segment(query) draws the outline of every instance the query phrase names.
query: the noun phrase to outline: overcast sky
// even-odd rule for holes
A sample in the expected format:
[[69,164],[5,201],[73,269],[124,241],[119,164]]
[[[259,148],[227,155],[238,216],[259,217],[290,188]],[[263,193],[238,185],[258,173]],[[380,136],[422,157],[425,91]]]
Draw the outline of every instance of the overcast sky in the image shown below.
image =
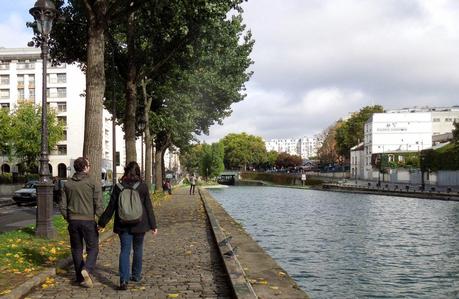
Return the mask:
[[[216,141],[229,133],[247,132],[267,139],[276,138],[297,138],[316,134],[342,117],[367,105],[379,104],[388,109],[418,106],[446,106],[459,105],[459,40],[459,1],[452,0],[250,0],[244,4],[244,18],[256,41],[252,55],[254,75],[246,85],[247,96],[245,100],[232,106],[232,116],[226,119],[223,126],[212,126],[209,136],[201,136],[208,142]],[[24,47],[31,37],[31,29],[25,27],[25,22],[32,19],[28,14],[28,9],[34,4],[35,0],[0,0],[0,47]]]

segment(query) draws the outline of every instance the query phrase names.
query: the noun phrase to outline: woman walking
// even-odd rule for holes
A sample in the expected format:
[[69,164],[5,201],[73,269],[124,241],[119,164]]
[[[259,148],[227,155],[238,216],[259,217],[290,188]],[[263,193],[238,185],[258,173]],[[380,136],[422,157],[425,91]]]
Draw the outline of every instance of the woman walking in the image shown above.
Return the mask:
[[[100,218],[98,223],[100,227],[105,227],[115,213],[114,232],[119,235],[121,246],[119,260],[120,290],[127,290],[128,281],[139,282],[142,278],[142,267],[143,245],[144,237],[146,232],[151,231],[154,237],[157,233],[156,222],[150,197],[148,187],[140,178],[140,168],[136,161],[132,161],[125,167],[125,171],[120,181],[114,188],[111,195],[110,201],[106,209]],[[132,271],[130,271],[130,259],[131,249],[133,249],[133,254]],[[138,218],[135,217],[136,211],[136,206],[138,211]]]

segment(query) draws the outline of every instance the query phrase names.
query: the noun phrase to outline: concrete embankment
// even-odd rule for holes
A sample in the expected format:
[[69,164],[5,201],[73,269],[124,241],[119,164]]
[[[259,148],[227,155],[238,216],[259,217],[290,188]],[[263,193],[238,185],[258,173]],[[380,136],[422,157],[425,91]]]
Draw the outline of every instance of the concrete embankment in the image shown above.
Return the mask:
[[395,196],[415,198],[419,198],[440,200],[455,201],[459,201],[459,194],[443,192],[431,192],[427,191],[421,192],[417,192],[398,190],[392,190],[383,188],[379,189],[359,187],[347,185],[331,184],[323,184],[321,188],[314,188],[317,190],[322,190],[340,192],[358,193],[365,194],[371,194],[391,196]]
[[[211,223],[214,227],[216,224],[224,235],[216,238],[217,239],[222,238],[226,239],[231,236],[230,241],[231,249],[237,248],[236,255],[237,261],[240,265],[242,269],[242,274],[247,282],[249,282],[255,293],[258,298],[296,298],[294,299],[308,298],[307,294],[301,290],[288,273],[275,262],[272,257],[261,248],[242,227],[239,223],[232,218],[210,194],[207,190],[200,189],[201,195],[204,202],[211,210],[210,214],[217,220],[216,223]],[[227,258],[223,256],[224,261]],[[232,271],[230,268],[226,270]]]

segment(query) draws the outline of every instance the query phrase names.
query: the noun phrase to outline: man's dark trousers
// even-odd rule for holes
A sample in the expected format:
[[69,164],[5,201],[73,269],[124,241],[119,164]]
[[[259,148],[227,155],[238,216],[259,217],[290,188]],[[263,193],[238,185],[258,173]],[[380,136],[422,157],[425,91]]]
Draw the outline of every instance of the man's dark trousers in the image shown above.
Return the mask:
[[[76,274],[76,279],[78,282],[82,282],[83,278],[80,270],[85,269],[92,274],[96,264],[99,248],[98,232],[96,222],[92,220],[70,220],[68,228],[69,232],[72,256]],[[85,241],[87,256],[85,263],[83,259],[83,239]]]

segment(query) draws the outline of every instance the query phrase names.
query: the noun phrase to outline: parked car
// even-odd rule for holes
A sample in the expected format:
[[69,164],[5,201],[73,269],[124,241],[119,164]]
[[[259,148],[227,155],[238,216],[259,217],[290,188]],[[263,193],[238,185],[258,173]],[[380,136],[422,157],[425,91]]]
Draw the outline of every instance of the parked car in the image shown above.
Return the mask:
[[23,188],[18,190],[14,192],[13,199],[18,206],[25,204],[36,204],[37,202],[37,193],[36,186],[38,182],[39,181],[28,181],[24,186]]
[[[14,192],[13,199],[18,206],[25,205],[37,205],[37,187],[38,181],[28,181],[23,188],[18,190]],[[63,187],[66,180],[62,179],[58,179],[60,180],[55,181],[53,189],[53,203],[59,203],[61,196],[61,191]]]

